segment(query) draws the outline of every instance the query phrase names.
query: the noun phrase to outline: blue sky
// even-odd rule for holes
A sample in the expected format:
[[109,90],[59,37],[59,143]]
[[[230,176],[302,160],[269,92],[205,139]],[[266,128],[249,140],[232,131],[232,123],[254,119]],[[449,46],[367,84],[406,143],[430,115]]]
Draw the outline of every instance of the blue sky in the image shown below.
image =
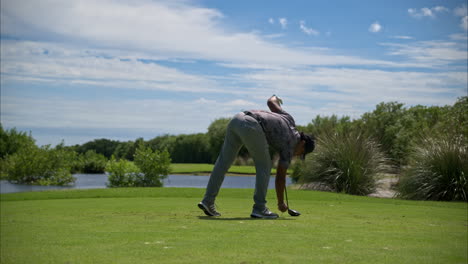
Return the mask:
[[1,0],[1,122],[4,127],[32,132],[39,145],[56,144],[64,139],[66,145],[79,144],[98,138],[133,140],[139,137],[147,139],[167,133],[173,134],[205,132],[209,124],[218,117],[229,117],[244,109],[266,109],[266,99],[275,93],[284,99],[284,108],[294,116],[298,124],[305,125],[317,115],[345,115],[358,118],[381,102],[398,101],[408,105],[451,105],[460,97],[467,95],[467,41],[468,19],[466,1],[365,1],[221,1],[209,0],[115,1]]

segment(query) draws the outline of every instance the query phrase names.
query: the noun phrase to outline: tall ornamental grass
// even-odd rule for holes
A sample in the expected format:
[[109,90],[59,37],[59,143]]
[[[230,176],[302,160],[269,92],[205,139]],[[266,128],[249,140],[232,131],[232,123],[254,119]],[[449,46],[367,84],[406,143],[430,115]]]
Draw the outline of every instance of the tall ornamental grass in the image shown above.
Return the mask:
[[467,201],[468,191],[468,161],[467,142],[465,138],[461,136],[452,137],[447,135],[440,138],[425,137],[418,146],[414,150],[411,157],[411,161],[408,167],[404,172],[400,180],[399,187],[400,196],[407,199],[428,200],[457,201]]
[[299,182],[304,183],[315,182],[329,186],[333,191],[357,195],[366,195],[375,191],[376,187],[376,182],[378,174],[385,171],[386,158],[380,150],[378,145],[372,140],[356,133],[341,133],[328,135],[324,134],[318,138],[317,150],[305,161],[295,166],[293,175]]

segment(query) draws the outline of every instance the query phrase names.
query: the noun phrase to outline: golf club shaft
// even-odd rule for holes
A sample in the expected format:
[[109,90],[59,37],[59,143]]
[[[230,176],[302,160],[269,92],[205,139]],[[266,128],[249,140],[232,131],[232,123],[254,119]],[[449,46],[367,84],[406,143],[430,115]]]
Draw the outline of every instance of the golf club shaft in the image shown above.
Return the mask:
[[286,203],[289,210],[289,203],[288,198],[286,184],[284,189],[286,201]]

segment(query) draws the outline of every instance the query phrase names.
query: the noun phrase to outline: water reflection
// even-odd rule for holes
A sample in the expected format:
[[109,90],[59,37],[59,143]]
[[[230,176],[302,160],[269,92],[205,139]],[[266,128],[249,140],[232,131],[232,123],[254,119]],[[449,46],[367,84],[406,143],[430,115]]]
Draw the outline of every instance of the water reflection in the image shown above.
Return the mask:
[[[0,193],[28,192],[29,191],[57,190],[64,189],[84,189],[107,188],[107,174],[76,174],[73,176],[77,179],[75,185],[63,187],[59,186],[38,186],[15,184],[10,183],[7,181],[0,181]],[[209,176],[181,175],[169,175],[164,181],[164,187],[182,187],[205,188],[209,180]],[[226,176],[226,177],[221,188],[254,188],[255,184],[255,177],[247,176]],[[275,185],[274,184],[275,177],[270,177],[269,189],[273,189]],[[287,185],[291,184],[291,179],[287,177]]]

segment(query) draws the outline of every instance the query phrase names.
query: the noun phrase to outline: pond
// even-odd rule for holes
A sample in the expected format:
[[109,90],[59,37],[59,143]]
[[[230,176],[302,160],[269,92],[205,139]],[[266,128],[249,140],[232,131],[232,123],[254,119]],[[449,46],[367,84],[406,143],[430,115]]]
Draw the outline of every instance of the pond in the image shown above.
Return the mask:
[[[0,181],[0,193],[28,192],[29,191],[57,190],[66,189],[86,189],[107,188],[107,174],[74,174],[76,181],[74,185],[65,187],[59,186],[41,186],[29,185],[13,184],[6,181]],[[164,187],[182,187],[205,188],[209,180],[209,176],[183,175],[169,175],[164,181]],[[226,177],[221,188],[255,188],[255,176],[226,176]],[[271,176],[269,184],[269,189],[274,189],[275,183],[274,184],[275,178]],[[291,179],[287,177],[286,181],[287,185],[291,184]]]

